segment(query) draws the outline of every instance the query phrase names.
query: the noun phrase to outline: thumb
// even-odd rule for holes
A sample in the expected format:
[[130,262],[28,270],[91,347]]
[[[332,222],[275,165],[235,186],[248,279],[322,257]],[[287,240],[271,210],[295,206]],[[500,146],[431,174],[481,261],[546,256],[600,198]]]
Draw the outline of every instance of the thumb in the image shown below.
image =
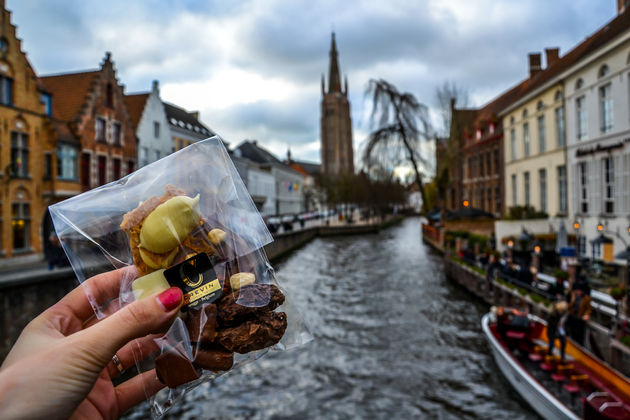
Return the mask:
[[120,348],[132,340],[160,331],[169,324],[178,311],[182,303],[182,290],[176,287],[172,287],[160,293],[144,298],[127,305],[103,320],[83,331],[86,340],[94,345],[90,346],[94,356],[106,364]]

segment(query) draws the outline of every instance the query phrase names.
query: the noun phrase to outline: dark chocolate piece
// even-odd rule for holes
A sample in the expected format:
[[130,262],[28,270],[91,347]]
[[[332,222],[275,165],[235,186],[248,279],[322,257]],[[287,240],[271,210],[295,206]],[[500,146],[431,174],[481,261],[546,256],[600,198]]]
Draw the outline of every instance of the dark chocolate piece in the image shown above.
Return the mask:
[[177,347],[170,349],[163,353],[155,359],[155,363],[157,376],[161,383],[166,384],[169,388],[173,388],[199,378],[199,374],[189,359],[186,357],[182,346],[178,345]]
[[283,312],[266,312],[255,319],[244,323],[236,327],[226,329],[218,332],[217,342],[227,349],[242,354],[268,347],[273,345],[280,341],[287,327],[287,315]]
[[199,348],[196,352],[194,363],[196,366],[204,369],[215,371],[228,371],[233,365],[233,353],[222,349],[209,349]]
[[[191,310],[186,320],[186,325],[191,343],[192,342],[198,342],[209,343],[213,342],[216,336],[217,322],[217,308],[215,304],[204,305],[202,310]],[[203,312],[206,317],[201,317]]]
[[245,286],[239,290],[223,297],[217,304],[219,324],[227,326],[234,325],[246,319],[255,317],[260,314],[274,310],[284,302],[284,296],[280,290],[273,284],[253,284]]

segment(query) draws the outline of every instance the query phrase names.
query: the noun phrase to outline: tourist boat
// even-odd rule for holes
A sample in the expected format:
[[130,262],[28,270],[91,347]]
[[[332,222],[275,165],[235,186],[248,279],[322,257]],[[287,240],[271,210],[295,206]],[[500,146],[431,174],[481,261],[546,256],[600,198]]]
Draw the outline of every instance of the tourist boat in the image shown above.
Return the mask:
[[489,342],[495,361],[506,378],[527,403],[541,416],[546,419],[630,419],[630,380],[584,349],[567,340],[565,361],[561,361],[558,355],[547,356],[546,323],[541,318],[509,308],[496,308],[482,318],[482,328]]

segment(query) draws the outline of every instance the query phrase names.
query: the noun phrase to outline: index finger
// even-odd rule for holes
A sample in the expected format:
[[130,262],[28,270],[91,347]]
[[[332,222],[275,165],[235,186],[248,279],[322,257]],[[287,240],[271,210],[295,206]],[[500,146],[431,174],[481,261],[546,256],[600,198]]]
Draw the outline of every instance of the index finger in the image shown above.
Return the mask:
[[137,277],[137,270],[134,265],[99,274],[88,279],[74,289],[48,310],[54,314],[69,315],[73,316],[82,323],[94,315],[94,308],[98,308],[104,305],[110,300],[119,296],[121,283],[124,281],[130,281]]

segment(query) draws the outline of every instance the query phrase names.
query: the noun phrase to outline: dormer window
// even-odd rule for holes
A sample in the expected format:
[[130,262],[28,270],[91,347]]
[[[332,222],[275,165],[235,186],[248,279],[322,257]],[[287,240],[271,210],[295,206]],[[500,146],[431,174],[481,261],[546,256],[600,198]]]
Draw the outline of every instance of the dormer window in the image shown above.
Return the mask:
[[609,74],[610,71],[608,66],[604,64],[604,65],[601,66],[598,73],[598,77],[600,78],[604,77]]
[[580,78],[576,81],[575,89],[578,90],[583,88],[584,84],[583,80],[584,79]]
[[489,126],[489,133],[490,135],[494,134],[495,130],[495,125],[494,123],[490,123]]
[[476,140],[480,140],[482,136],[482,131],[479,127],[476,131],[476,132],[475,136]]

